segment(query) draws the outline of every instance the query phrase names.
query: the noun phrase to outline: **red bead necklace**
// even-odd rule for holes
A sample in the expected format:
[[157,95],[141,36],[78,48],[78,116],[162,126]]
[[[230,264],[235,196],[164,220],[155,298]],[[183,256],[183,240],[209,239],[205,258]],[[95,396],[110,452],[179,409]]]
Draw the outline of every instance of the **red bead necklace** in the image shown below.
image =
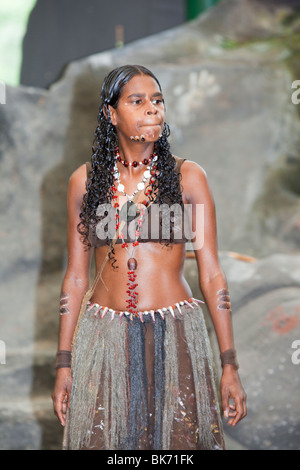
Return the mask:
[[[137,260],[133,256],[135,248],[139,245],[139,241],[138,241],[144,220],[144,216],[147,208],[150,202],[149,197],[153,191],[153,183],[155,180],[154,176],[157,168],[155,163],[151,165],[150,173],[151,175],[149,182],[149,186],[145,194],[146,198],[138,203],[143,206],[139,213],[135,233],[135,241],[132,243],[133,251],[127,262],[128,272],[127,270],[128,280],[127,284],[128,288],[126,292],[128,295],[128,299],[126,300],[127,306],[127,311],[133,316],[138,316],[138,310],[137,306],[138,302],[138,294],[137,289],[138,285],[136,272],[137,268]],[[120,226],[120,219],[118,197],[116,194],[117,190],[114,182],[112,187],[113,195],[112,197],[113,201],[113,207],[116,208],[116,230],[118,230]],[[128,245],[125,239],[125,235],[121,232],[118,236],[122,241],[123,239],[122,248],[128,249]],[[132,200],[127,202],[128,207],[133,204],[134,204]],[[144,159],[148,162],[143,164],[148,164],[150,159]],[[151,155],[151,162],[155,155]],[[118,159],[117,152],[116,154]]]
[[119,148],[117,146],[115,149],[115,153],[116,159],[126,167],[131,166],[136,167],[140,165],[147,165],[152,162],[152,161],[155,156],[155,154],[151,154],[149,158],[145,158],[141,161],[137,162],[139,161],[128,162],[124,160],[121,159],[119,152]]

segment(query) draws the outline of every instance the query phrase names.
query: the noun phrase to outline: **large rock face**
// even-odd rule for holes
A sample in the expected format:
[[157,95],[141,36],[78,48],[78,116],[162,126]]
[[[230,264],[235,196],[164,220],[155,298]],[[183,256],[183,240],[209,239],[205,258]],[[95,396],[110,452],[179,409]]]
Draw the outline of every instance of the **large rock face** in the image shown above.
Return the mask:
[[[299,229],[300,225],[299,178],[300,159],[299,144],[299,107],[291,101],[293,81],[297,79],[299,42],[299,21],[290,6],[245,0],[222,2],[195,21],[117,50],[108,51],[70,64],[62,78],[47,91],[28,87],[7,88],[6,103],[0,107],[0,147],[1,251],[0,294],[1,303],[0,340],[6,344],[6,364],[0,364],[1,382],[0,434],[2,449],[60,448],[61,431],[52,414],[50,395],[53,383],[53,366],[58,324],[58,298],[66,261],[66,196],[68,177],[74,169],[89,158],[98,109],[98,101],[102,80],[109,70],[124,63],[140,63],[151,68],[161,81],[165,97],[174,153],[198,162],[207,172],[216,203],[219,232],[219,246],[232,293],[237,346],[241,365],[241,373],[249,399],[249,417],[228,437],[233,448],[299,448],[299,404],[296,395],[300,367],[291,362],[293,340],[300,339],[297,289],[299,285]],[[194,260],[186,260],[186,276],[196,293],[198,276]],[[240,252],[262,259],[252,263],[238,259],[230,252]],[[287,432],[290,439],[279,438]]]
[[[300,385],[300,310],[299,295],[300,273],[300,256],[277,254],[257,260],[238,259],[235,254],[221,253],[220,257],[222,266],[226,274],[232,299],[233,317],[235,340],[240,368],[240,374],[247,396],[248,416],[235,428],[230,428],[225,423],[225,432],[234,441],[229,443],[234,449],[263,450],[299,450],[300,434],[300,410],[298,389]],[[200,295],[197,283],[197,274],[194,259],[187,259],[185,269],[186,274],[189,278],[195,294]],[[216,338],[212,333],[212,341],[214,345],[216,364],[219,365]]]

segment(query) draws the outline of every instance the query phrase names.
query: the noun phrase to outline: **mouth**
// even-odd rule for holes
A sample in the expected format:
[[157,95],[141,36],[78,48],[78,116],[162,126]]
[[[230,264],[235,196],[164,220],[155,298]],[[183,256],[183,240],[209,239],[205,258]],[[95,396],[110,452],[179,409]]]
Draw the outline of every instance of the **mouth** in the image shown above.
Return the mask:
[[161,124],[159,123],[150,123],[148,124],[144,124],[138,127],[141,127],[139,128],[148,127],[161,127]]

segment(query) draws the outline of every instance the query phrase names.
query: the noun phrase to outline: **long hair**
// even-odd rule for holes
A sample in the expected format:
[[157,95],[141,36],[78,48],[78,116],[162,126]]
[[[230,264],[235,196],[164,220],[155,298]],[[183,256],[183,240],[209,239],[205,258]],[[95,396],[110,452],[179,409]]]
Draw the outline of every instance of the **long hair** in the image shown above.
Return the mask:
[[[102,87],[99,111],[92,149],[91,163],[92,167],[91,175],[87,182],[87,191],[83,198],[80,216],[81,221],[77,227],[79,232],[82,236],[82,242],[89,247],[91,246],[88,237],[90,225],[99,222],[96,213],[99,204],[111,203],[113,194],[112,189],[114,181],[113,170],[115,162],[115,149],[118,144],[115,126],[111,122],[108,104],[116,109],[124,86],[136,75],[147,75],[153,78],[161,89],[160,83],[151,71],[141,65],[124,65],[113,70],[105,77]],[[165,123],[162,135],[154,146],[154,152],[158,155],[157,166],[157,173],[152,184],[155,193],[157,189],[156,199],[159,204],[164,204],[182,203],[179,175],[174,171],[176,163],[170,151],[170,146],[168,141],[169,133],[169,126]],[[114,259],[114,250],[111,240],[106,240],[111,247],[109,255],[110,259]]]

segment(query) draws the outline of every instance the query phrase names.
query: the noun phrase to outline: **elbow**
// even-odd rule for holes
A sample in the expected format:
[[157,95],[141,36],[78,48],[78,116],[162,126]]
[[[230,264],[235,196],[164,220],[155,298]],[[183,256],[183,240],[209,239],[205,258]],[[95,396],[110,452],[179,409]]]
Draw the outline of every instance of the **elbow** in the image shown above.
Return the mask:
[[86,273],[80,273],[67,270],[66,274],[64,278],[63,285],[69,287],[69,289],[82,290],[87,290],[89,286],[89,275]]
[[223,284],[225,281],[225,277],[223,272],[220,268],[216,270],[217,271],[207,273],[201,276],[200,277],[200,286],[201,290],[204,290],[216,284]]

